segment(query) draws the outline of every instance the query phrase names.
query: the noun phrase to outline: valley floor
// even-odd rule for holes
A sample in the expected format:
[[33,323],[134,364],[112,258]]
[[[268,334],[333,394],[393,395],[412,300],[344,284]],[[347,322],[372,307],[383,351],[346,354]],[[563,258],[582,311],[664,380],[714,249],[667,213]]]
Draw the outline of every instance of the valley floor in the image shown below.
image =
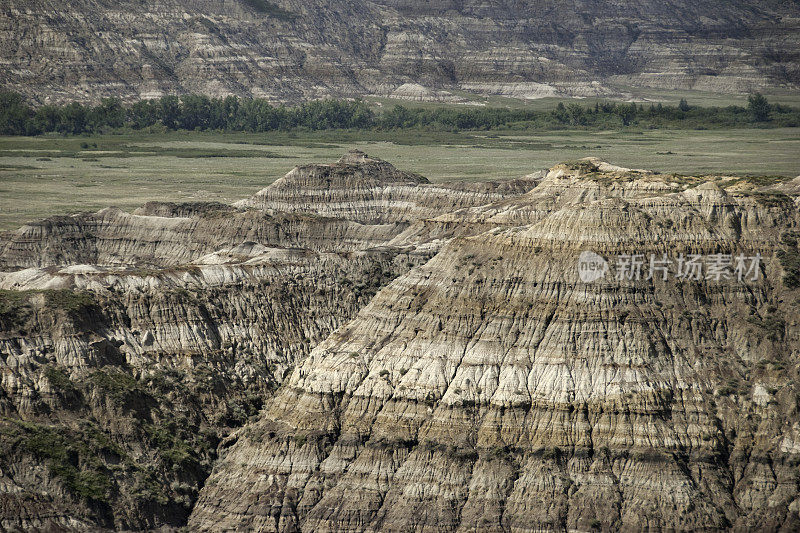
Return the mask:
[[26,222],[52,215],[96,210],[111,204],[129,211],[150,200],[183,201],[213,200],[227,202],[246,196],[267,185],[299,163],[328,161],[354,146],[428,177],[431,181],[509,179],[550,167],[557,162],[591,155],[626,166],[668,172],[797,176],[800,172],[800,137],[795,129],[744,129],[738,130],[555,131],[545,132],[355,132],[337,131],[298,133],[242,134],[179,132],[156,134],[101,135],[86,137],[0,137],[0,230],[15,229]]

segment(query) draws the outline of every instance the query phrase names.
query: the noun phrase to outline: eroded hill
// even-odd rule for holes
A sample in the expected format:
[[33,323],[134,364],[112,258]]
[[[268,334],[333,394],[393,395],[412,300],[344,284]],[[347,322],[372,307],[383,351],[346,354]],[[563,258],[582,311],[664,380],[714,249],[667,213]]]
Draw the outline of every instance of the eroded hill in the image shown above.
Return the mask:
[[519,98],[616,95],[616,85],[733,93],[780,87],[798,88],[798,45],[800,11],[796,3],[775,1],[623,2],[596,0],[517,2],[504,1],[338,0],[167,0],[156,2],[71,1],[68,5],[50,0],[6,0],[0,7],[0,86],[22,93],[39,103],[76,100],[87,101],[110,95],[130,100],[191,92],[216,96],[232,94],[295,102],[328,96],[343,97],[370,95],[446,102],[463,101],[463,93],[501,95]]
[[[657,174],[585,159],[506,183],[436,184],[354,151],[332,165],[302,166],[237,205],[151,203],[132,214],[112,210],[40,221],[3,235],[0,245],[0,353],[3,357],[0,524],[6,528],[143,528],[186,525],[200,530],[333,531],[516,531],[577,529],[797,528],[800,451],[797,374],[800,267],[800,182]],[[609,270],[597,280],[580,279],[579,256],[588,250],[606,259]],[[639,275],[623,270],[634,256],[641,260]],[[668,266],[648,277],[651,256]],[[704,271],[689,271],[686,262],[697,255]],[[707,270],[718,255],[724,273]]]

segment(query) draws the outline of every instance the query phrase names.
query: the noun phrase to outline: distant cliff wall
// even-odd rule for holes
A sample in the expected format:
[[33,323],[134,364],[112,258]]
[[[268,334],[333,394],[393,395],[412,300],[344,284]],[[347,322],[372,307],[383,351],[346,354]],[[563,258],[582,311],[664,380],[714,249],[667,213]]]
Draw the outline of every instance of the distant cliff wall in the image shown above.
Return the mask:
[[527,98],[557,95],[614,95],[618,86],[705,90],[730,93],[777,87],[797,88],[800,81],[800,5],[790,2],[640,1],[634,5],[603,0],[540,1],[382,0],[351,2],[344,0],[161,0],[157,2],[109,2],[105,0],[77,0],[65,5],[51,0],[6,0],[0,7],[0,87],[21,92],[36,102],[92,101],[108,95],[132,100],[172,93],[254,96],[289,102],[329,96],[378,95],[408,97],[408,83],[414,84],[414,99],[457,100],[465,92]]

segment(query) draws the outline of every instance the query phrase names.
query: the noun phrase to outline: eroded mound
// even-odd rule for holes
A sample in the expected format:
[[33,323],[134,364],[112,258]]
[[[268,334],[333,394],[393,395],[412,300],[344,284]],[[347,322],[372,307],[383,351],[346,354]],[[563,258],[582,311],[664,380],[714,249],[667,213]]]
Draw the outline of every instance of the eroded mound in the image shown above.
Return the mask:
[[[312,530],[317,531],[517,531],[615,529],[711,529],[798,526],[798,394],[794,356],[799,350],[796,285],[786,275],[786,256],[798,253],[792,236],[799,223],[795,199],[729,194],[716,183],[689,184],[589,162],[558,166],[530,193],[467,212],[495,228],[474,236],[452,239],[434,258],[390,283],[352,320],[315,348],[253,424],[231,437],[193,512],[189,526],[200,529],[255,528],[270,531]],[[626,257],[729,257],[727,277],[663,278],[659,269],[651,279],[615,272],[590,284],[579,279],[578,259],[588,249],[614,262]],[[756,270],[739,280],[732,262],[734,257],[761,258]],[[529,213],[528,218],[491,218],[514,211]]]
[[[793,188],[734,177],[688,177],[621,168],[591,159],[567,163],[524,179],[483,184],[438,184],[353,151],[333,165],[302,166],[238,205],[150,203],[131,215],[114,209],[29,224],[0,240],[0,351],[3,368],[0,435],[0,522],[4,528],[147,528],[188,525],[194,529],[261,529],[269,531],[548,530],[797,527],[799,445],[797,372],[800,266],[799,198]],[[695,255],[706,269],[716,256],[728,275],[676,276]],[[608,263],[597,279],[583,279],[577,265],[587,250]],[[759,264],[744,273],[735,261],[756,258]],[[649,271],[651,257],[674,269]],[[618,273],[636,263],[641,275]]]
[[370,157],[357,149],[349,152],[336,163],[299,166],[252,197],[235,203],[241,207],[251,207],[272,212],[299,212],[346,219],[368,224],[408,223],[463,207],[482,205],[529,190],[536,184],[531,180],[516,180],[509,183],[491,182],[479,185],[456,183],[432,185],[427,179],[417,174],[401,171],[385,161]]

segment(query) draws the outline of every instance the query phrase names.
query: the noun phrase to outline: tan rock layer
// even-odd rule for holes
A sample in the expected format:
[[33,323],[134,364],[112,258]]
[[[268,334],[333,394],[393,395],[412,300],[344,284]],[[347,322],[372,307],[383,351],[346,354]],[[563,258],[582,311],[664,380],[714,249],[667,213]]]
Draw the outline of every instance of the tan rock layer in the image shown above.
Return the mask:
[[663,2],[644,0],[632,5],[599,0],[578,0],[567,6],[553,0],[521,3],[470,1],[448,2],[377,0],[355,3],[342,0],[276,0],[254,10],[252,3],[236,0],[168,0],[139,4],[122,4],[73,1],[68,8],[51,0],[7,0],[0,8],[0,84],[39,101],[96,100],[110,95],[130,100],[174,93],[234,94],[269,98],[274,101],[297,101],[330,96],[378,95],[441,100],[450,90],[526,98],[549,96],[604,96],[618,93],[611,87],[626,86],[689,89],[731,93],[766,87],[798,87],[797,33],[798,9],[793,2]]
[[[16,272],[0,281],[2,288],[22,289],[19,304],[7,306],[14,291],[0,290],[0,359],[2,363],[0,406],[0,490],[4,503],[0,510],[0,523],[5,529],[85,529],[89,524],[117,529],[139,529],[183,525],[215,458],[218,439],[246,421],[306,354],[368,301],[379,286],[420,260],[390,252],[375,252],[352,256],[329,254],[322,258],[315,254],[267,265],[223,265],[134,273],[107,268],[67,267],[58,272],[32,269]],[[56,440],[48,445],[58,452],[60,443],[80,451],[76,475],[100,475],[109,485],[97,502],[80,497],[81,485],[37,443],[44,438]]]
[[[189,526],[205,530],[253,528],[269,531],[494,531],[692,529],[775,527],[792,528],[798,525],[798,456],[791,445],[797,432],[797,312],[798,294],[782,282],[781,235],[799,225],[792,201],[759,204],[749,197],[734,197],[712,184],[686,190],[625,194],[577,173],[562,181],[561,195],[577,195],[575,202],[553,201],[559,168],[549,180],[550,213],[540,201],[531,222],[450,241],[435,257],[389,284],[353,319],[312,351],[266,408],[259,421],[230,438],[193,511]],[[757,281],[604,280],[589,284],[578,281],[577,258],[587,248],[610,258],[623,253],[761,254],[765,261]],[[500,202],[507,210],[530,207],[539,187],[519,199]],[[617,184],[631,179],[605,174]]]
[[[756,187],[745,180],[661,175],[590,160],[560,165],[541,175],[501,183],[437,185],[356,151],[333,165],[302,166],[240,205],[150,203],[132,215],[114,210],[35,222],[0,238],[0,411],[0,524],[7,529],[110,527],[135,529],[181,526],[204,530],[241,529],[329,531],[641,529],[797,528],[800,425],[797,421],[798,296],[790,275],[797,255],[798,199],[790,187]],[[589,285],[577,279],[577,256],[590,249],[614,261],[618,254],[760,253],[764,260],[757,281],[616,280],[613,273]]]

